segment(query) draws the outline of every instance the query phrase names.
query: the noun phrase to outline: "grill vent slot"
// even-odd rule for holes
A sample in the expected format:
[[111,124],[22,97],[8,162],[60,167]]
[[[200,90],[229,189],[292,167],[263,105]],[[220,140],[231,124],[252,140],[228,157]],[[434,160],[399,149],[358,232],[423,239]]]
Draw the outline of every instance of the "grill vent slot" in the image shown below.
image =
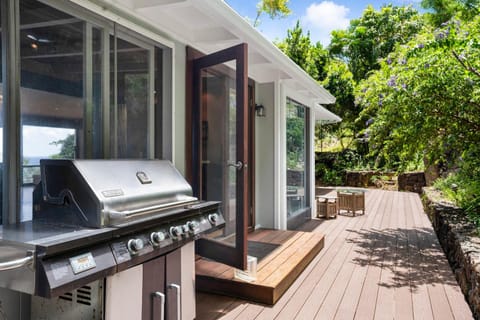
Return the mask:
[[92,290],[91,286],[84,286],[72,292],[68,292],[60,296],[59,295],[59,299],[65,300],[73,302],[78,302],[76,303],[90,306],[92,303]]
[[78,289],[77,290],[77,303],[78,303],[86,305],[91,305],[92,294],[92,290],[90,286],[84,286]]
[[73,296],[72,292],[68,292],[64,294],[60,296],[59,295],[59,299],[70,301],[73,301]]

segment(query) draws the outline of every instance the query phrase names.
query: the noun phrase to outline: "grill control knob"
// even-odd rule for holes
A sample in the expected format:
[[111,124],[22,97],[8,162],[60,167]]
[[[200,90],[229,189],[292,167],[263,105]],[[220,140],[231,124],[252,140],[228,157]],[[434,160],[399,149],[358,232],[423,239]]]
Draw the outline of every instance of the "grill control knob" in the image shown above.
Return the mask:
[[130,253],[134,254],[143,249],[144,247],[144,243],[142,239],[136,238],[138,239],[130,239],[127,244],[127,247]]
[[194,233],[195,230],[198,226],[198,222],[194,221],[188,221],[186,224],[187,227],[189,232]]
[[211,213],[213,214],[209,214],[208,217],[209,222],[213,225],[215,225],[218,220],[218,214],[216,213]]
[[182,235],[182,228],[178,226],[172,226],[169,231],[170,234],[173,239],[175,239]]
[[157,245],[158,245],[166,238],[164,232],[160,231],[156,232],[152,232],[150,236],[150,241],[151,239],[152,244]]

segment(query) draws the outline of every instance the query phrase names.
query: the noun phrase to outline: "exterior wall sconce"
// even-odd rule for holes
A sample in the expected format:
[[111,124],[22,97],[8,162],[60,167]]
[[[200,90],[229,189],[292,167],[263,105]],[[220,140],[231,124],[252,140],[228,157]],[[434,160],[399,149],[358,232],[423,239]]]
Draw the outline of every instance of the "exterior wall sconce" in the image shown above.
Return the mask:
[[265,112],[265,108],[264,106],[260,104],[261,105],[256,104],[255,106],[256,116],[259,117],[264,117],[266,116]]

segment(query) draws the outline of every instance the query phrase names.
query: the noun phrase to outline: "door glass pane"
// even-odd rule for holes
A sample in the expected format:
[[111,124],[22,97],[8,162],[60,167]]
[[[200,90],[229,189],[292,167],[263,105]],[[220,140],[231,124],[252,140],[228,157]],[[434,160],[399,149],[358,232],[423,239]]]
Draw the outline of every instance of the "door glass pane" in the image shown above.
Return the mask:
[[27,0],[20,2],[20,31],[21,85],[20,90],[22,137],[21,163],[22,169],[22,221],[31,219],[31,201],[33,188],[39,177],[39,158],[88,158],[101,156],[101,124],[96,119],[101,112],[102,93],[101,88],[102,53],[100,49],[102,45],[101,29],[95,28],[80,19],[37,1]]
[[307,193],[306,176],[306,120],[305,113],[306,109],[303,105],[299,104],[292,100],[287,99],[286,119],[287,137],[286,147],[287,151],[287,217],[290,218],[301,213],[306,207],[306,197]]
[[201,77],[201,125],[202,185],[201,194],[203,200],[222,201],[222,212],[226,221],[226,226],[220,238],[234,245],[237,192],[237,174],[236,161],[237,147],[236,143],[237,135],[237,113],[235,79],[235,72],[223,69],[206,68],[202,70]]
[[[148,158],[149,127],[148,120],[151,93],[149,84],[150,74],[150,65],[149,63],[151,51],[123,39],[117,37],[116,42],[117,46],[116,57],[117,70],[116,71],[116,86],[117,93],[116,100],[112,101],[112,118],[114,119],[112,125],[116,133],[111,142],[113,148],[112,153],[119,158]],[[113,87],[115,84],[115,74],[112,68],[111,78]],[[110,59],[115,61],[114,56]]]

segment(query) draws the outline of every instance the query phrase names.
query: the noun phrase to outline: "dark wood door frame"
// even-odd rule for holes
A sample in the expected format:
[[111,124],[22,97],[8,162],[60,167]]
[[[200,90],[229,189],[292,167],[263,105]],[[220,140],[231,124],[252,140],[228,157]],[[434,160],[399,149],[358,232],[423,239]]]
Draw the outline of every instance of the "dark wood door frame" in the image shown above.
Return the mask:
[[[255,198],[255,129],[256,111],[255,113],[256,100],[255,81],[249,78],[248,83],[249,135],[250,143],[249,162],[249,198],[250,202],[248,231],[250,232],[254,231],[256,223],[255,217],[256,213],[255,208],[256,203]],[[193,109],[193,60],[206,55],[191,47],[187,47],[186,52],[187,61],[186,76],[186,132],[186,176],[187,180],[192,184],[194,172],[192,156],[192,128],[190,124],[192,123]]]
[[249,164],[249,177],[250,181],[249,194],[249,216],[248,231],[251,232],[255,230],[255,223],[256,225],[255,216],[255,118],[256,114],[255,107],[256,106],[255,99],[255,82],[251,79],[249,79],[248,86],[248,96],[249,121],[250,127],[248,135],[250,141]]
[[242,108],[237,108],[237,151],[236,155],[237,161],[242,161],[244,165],[237,173],[237,213],[235,232],[235,246],[231,246],[215,241],[204,239],[197,240],[196,245],[197,254],[207,257],[211,259],[243,269],[247,268],[247,241],[248,219],[250,208],[249,192],[250,162],[248,145],[251,140],[249,127],[250,119],[250,107],[248,93],[248,44],[241,44],[206,56],[187,48],[187,74],[186,93],[187,99],[186,140],[187,178],[192,185],[194,194],[201,199],[202,198],[201,189],[202,174],[201,165],[201,128],[201,86],[200,82],[202,69],[219,65],[226,62],[234,60],[236,64],[235,68],[236,76],[236,105]]

